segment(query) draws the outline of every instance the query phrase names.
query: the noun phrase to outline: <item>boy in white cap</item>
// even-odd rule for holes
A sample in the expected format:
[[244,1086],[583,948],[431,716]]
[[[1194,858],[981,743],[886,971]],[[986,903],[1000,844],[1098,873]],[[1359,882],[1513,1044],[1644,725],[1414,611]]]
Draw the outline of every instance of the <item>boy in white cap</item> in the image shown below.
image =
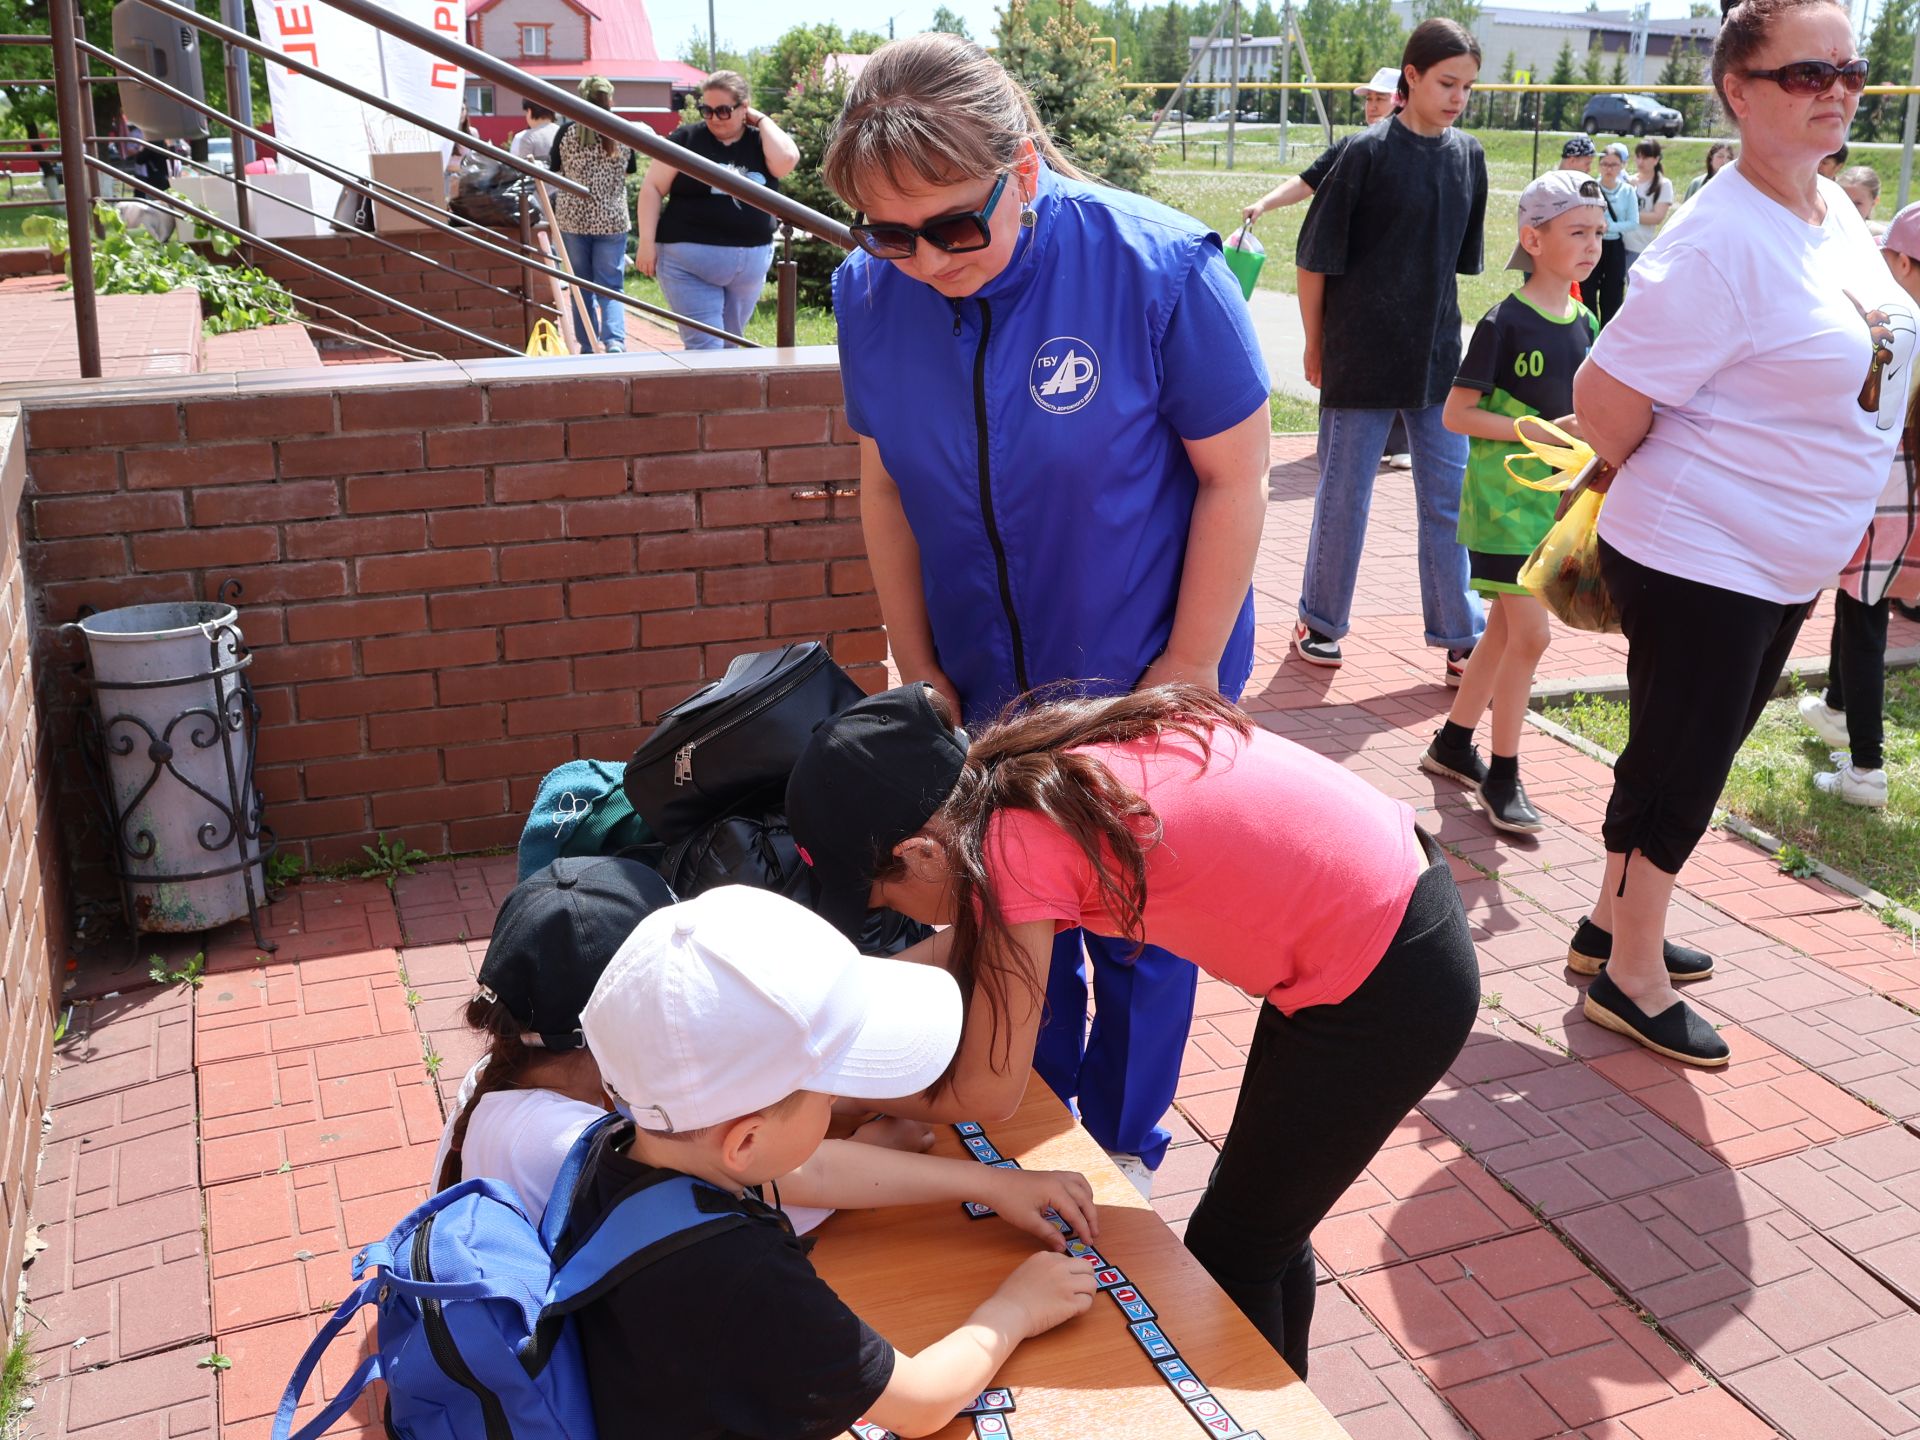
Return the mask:
[[[726,886],[654,913],[637,927],[602,975],[580,1021],[611,1100],[633,1123],[610,1126],[588,1159],[563,1245],[571,1249],[621,1197],[681,1174],[707,1183],[714,1220],[682,1235],[684,1243],[627,1274],[580,1312],[579,1332],[599,1429],[610,1436],[634,1427],[670,1440],[836,1436],[863,1419],[909,1437],[937,1431],[990,1382],[1017,1344],[1086,1310],[1094,1288],[1091,1264],[1063,1255],[1064,1240],[1042,1212],[1050,1208],[1086,1237],[1098,1234],[1090,1187],[1082,1175],[1005,1169],[824,1139],[834,1096],[880,1101],[925,1091],[950,1068],[962,1026],[959,987],[944,970],[863,956],[824,919],[768,891]],[[948,1337],[909,1357],[870,1329],[816,1275],[778,1205],[849,1208],[981,1200],[1048,1247],[1019,1265]]]
[[[1298,176],[1291,177],[1243,210],[1244,219],[1251,224],[1267,212],[1309,200],[1338,159],[1350,137],[1344,137],[1326,150]],[[1396,108],[1400,71],[1394,67],[1382,67],[1365,83],[1354,87],[1353,94],[1362,100],[1366,125],[1371,126],[1391,115]]]
[[[1447,721],[1421,758],[1421,769],[1472,785],[1495,828],[1529,834],[1543,827],[1518,778],[1517,750],[1535,668],[1551,637],[1547,610],[1517,581],[1520,567],[1552,526],[1559,496],[1515,483],[1504,466],[1508,457],[1528,454],[1515,436],[1515,420],[1521,416],[1568,417],[1572,409],[1572,383],[1597,330],[1593,315],[1569,292],[1599,261],[1608,210],[1599,184],[1574,171],[1554,170],[1535,178],[1521,193],[1518,208],[1519,238],[1507,267],[1526,272],[1526,281],[1480,319],[1442,413],[1446,427],[1471,438],[1457,537],[1468,550],[1471,587],[1491,599],[1486,631],[1472,654]],[[1472,741],[1473,729],[1490,707],[1492,760],[1484,763]],[[1546,466],[1531,460],[1534,478],[1547,478]]]

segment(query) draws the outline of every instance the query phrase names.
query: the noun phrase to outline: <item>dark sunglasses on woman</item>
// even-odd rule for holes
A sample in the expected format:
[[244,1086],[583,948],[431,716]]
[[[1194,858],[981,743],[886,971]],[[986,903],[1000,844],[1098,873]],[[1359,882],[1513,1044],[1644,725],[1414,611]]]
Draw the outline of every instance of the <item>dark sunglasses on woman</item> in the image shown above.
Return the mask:
[[744,107],[728,104],[715,106],[702,103],[697,105],[697,112],[703,118],[717,118],[723,120],[731,119],[736,111]]
[[1837,80],[1848,93],[1857,94],[1863,90],[1868,80],[1869,64],[1866,59],[1855,59],[1840,67],[1824,60],[1806,60],[1767,70],[1747,70],[1742,73],[1748,78],[1774,81],[1784,93],[1804,97],[1812,97],[1825,93]]
[[934,218],[917,227],[890,223],[856,223],[849,227],[856,242],[868,253],[880,259],[899,260],[912,257],[921,238],[945,253],[966,253],[986,249],[991,243],[990,221],[1007,183],[1008,173],[1002,172],[984,203],[977,210],[958,212]]

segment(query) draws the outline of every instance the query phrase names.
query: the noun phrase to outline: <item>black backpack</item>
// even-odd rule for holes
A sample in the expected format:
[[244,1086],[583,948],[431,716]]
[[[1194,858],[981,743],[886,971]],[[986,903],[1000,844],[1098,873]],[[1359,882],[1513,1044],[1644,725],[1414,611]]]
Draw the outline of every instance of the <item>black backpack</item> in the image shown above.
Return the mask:
[[[567,131],[573,127],[575,122],[569,119],[561,122],[555,134],[548,159],[548,168],[558,174],[563,174],[561,143]],[[637,173],[637,152],[629,148],[626,166],[626,172],[630,175]]]

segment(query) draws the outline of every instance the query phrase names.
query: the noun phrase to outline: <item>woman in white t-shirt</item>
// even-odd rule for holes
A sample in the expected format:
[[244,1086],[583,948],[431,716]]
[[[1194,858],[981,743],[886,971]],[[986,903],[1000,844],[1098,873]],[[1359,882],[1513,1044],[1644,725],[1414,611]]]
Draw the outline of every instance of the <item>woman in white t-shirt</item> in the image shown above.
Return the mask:
[[1626,251],[1625,262],[1629,270],[1655,239],[1660,225],[1665,221],[1673,206],[1674,188],[1671,180],[1665,176],[1662,161],[1662,147],[1657,139],[1648,136],[1635,146],[1637,172],[1634,187],[1639,214],[1639,224],[1626,232],[1624,239]]
[[1599,899],[1569,949],[1572,969],[1597,975],[1585,999],[1586,1016],[1656,1051],[1699,1066],[1725,1065],[1730,1051],[1711,1025],[1678,998],[1673,980],[1705,978],[1712,958],[1663,938],[1674,878],[1707,826],[1735,755],[1769,698],[1812,600],[1854,552],[1886,479],[1897,436],[1876,402],[1892,318],[1911,324],[1911,311],[1853,205],[1815,167],[1843,141],[1865,79],[1846,8],[1829,0],[1750,0],[1726,6],[1711,73],[1723,104],[1740,128],[1741,152],[1642,254],[1630,295],[1576,377],[1574,407],[1585,437],[1618,469],[1599,522],[1601,565],[1629,643],[1630,728],[1603,825],[1607,862]]

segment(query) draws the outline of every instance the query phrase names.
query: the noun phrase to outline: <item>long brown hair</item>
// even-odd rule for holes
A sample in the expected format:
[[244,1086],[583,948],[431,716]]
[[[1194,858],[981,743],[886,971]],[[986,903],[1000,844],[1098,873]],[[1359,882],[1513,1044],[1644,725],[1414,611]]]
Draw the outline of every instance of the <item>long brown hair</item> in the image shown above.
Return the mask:
[[852,208],[864,211],[863,186],[881,176],[898,188],[910,180],[936,186],[983,179],[1011,168],[1019,158],[1021,141],[1030,139],[1048,167],[1071,178],[1086,179],[1053,142],[1026,88],[979,45],[954,35],[930,31],[887,44],[874,53],[850,89],[821,163],[822,178]]
[[[1246,714],[1210,690],[1190,685],[1168,685],[1103,699],[1032,697],[1041,703],[1007,711],[970,741],[966,763],[955,789],[924,829],[945,846],[956,910],[948,964],[969,1006],[976,988],[985,989],[992,1026],[990,1057],[996,1070],[1003,1069],[1011,1039],[1006,1022],[1018,955],[984,856],[993,816],[1005,809],[1039,813],[1069,835],[1095,872],[1104,902],[1125,935],[1143,946],[1144,909],[1147,901],[1146,856],[1160,840],[1160,823],[1146,800],[1092,756],[1073,753],[1078,746],[1124,743],[1170,732],[1188,736],[1210,757],[1212,730],[1224,725],[1244,737],[1254,728]],[[951,727],[955,720],[944,698],[930,694],[936,710]],[[878,878],[900,879],[906,863],[896,858]],[[1041,988],[1029,981],[1036,1001]],[[951,1069],[934,1088],[949,1082]]]
[[543,1052],[528,1046],[520,1038],[526,1027],[501,1002],[478,994],[469,1001],[463,1016],[466,1025],[488,1037],[489,1048],[485,1063],[478,1072],[474,1092],[453,1123],[447,1156],[436,1180],[436,1190],[459,1183],[462,1177],[462,1151],[472,1116],[485,1095],[499,1091],[521,1088],[524,1072]]

